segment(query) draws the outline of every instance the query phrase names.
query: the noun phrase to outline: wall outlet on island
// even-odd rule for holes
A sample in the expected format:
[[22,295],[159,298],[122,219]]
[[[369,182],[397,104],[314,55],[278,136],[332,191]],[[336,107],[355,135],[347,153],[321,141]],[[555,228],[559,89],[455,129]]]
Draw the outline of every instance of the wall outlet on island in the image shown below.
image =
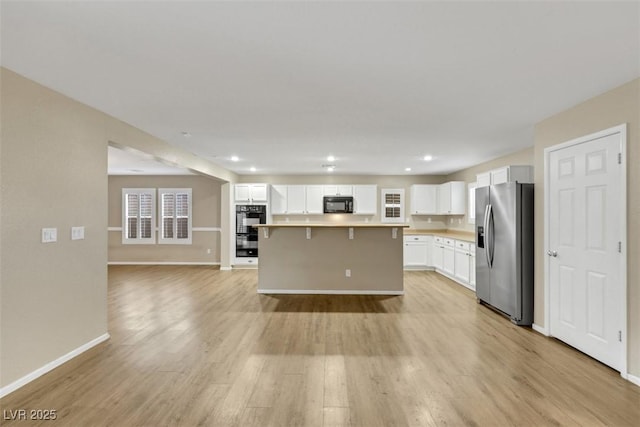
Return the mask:
[[207,254],[211,254],[211,250],[209,247],[207,250]]
[[349,277],[347,278],[351,277],[351,271],[350,269],[346,269],[345,272],[345,277]]
[[430,217],[429,216],[427,222],[430,223],[432,222],[432,218]]

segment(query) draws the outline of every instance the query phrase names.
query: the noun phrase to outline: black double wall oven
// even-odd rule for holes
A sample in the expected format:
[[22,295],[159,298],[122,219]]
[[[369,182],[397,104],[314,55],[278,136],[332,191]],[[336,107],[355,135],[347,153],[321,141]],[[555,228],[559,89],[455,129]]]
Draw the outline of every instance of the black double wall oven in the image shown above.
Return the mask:
[[266,205],[236,205],[236,257],[243,258],[251,258],[258,257],[258,229],[252,226],[258,224],[266,224]]

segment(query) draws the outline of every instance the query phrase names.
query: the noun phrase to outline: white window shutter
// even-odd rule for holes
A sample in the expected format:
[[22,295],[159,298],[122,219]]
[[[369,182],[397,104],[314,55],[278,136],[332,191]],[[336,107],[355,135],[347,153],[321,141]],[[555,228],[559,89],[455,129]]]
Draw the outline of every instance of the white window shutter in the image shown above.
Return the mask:
[[160,195],[161,201],[160,211],[161,229],[159,243],[172,244],[192,244],[192,207],[192,189],[171,189],[165,188],[158,190]]
[[154,231],[155,217],[155,189],[149,188],[122,188],[122,195],[123,204],[122,209],[123,213],[122,228],[122,244],[151,244],[155,243],[155,235]]

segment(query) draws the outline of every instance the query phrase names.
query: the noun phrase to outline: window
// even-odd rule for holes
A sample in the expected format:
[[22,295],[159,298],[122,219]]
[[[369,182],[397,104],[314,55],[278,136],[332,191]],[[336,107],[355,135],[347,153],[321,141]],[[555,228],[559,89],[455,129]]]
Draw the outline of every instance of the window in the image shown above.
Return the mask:
[[382,211],[381,222],[402,223],[404,222],[404,189],[381,189],[382,197],[382,206],[381,213]]
[[156,191],[152,188],[141,188],[137,189],[123,188],[122,193],[123,199],[122,244],[155,244],[155,203]]
[[192,189],[159,189],[159,208],[160,228],[159,243],[172,244],[192,244],[192,219],[191,215],[192,199]]

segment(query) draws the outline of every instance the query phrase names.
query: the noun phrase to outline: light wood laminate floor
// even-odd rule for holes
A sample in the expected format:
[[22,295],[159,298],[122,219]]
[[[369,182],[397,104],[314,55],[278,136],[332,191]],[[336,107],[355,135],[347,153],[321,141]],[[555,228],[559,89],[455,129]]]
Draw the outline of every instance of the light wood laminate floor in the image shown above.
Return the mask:
[[[58,419],[40,425],[77,426],[367,426],[485,425],[553,426],[638,425],[640,418],[640,388],[623,380],[618,373],[557,341],[513,324],[485,307],[477,304],[473,293],[433,272],[405,272],[405,295],[401,297],[354,296],[272,296],[256,294],[257,270],[223,272],[207,267],[113,266],[109,268],[109,326],[110,340],[0,400],[2,410],[33,409],[57,409]],[[38,425],[28,421],[4,422],[3,426]]]

